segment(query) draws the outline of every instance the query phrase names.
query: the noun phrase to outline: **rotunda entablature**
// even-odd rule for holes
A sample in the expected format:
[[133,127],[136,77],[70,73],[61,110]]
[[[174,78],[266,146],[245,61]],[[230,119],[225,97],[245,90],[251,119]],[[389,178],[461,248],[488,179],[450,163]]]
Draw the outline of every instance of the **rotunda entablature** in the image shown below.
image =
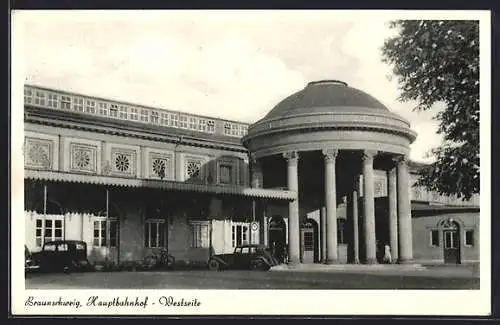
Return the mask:
[[263,118],[249,127],[248,133],[242,140],[244,145],[255,158],[277,154],[291,150],[303,151],[320,150],[324,148],[332,148],[348,150],[375,150],[404,155],[409,154],[409,146],[416,139],[416,134],[410,127],[409,121],[390,111],[382,104],[373,97],[342,82],[329,80],[309,83],[304,89],[286,98],[277,105]]

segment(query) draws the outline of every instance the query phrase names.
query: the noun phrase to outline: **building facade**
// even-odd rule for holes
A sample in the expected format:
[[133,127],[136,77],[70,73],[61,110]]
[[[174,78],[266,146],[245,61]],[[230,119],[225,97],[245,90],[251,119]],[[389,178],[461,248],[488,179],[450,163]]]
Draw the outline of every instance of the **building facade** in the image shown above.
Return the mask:
[[[45,241],[59,239],[86,240],[90,259],[96,262],[105,261],[118,264],[138,261],[157,249],[166,248],[179,262],[205,263],[211,254],[229,252],[242,243],[260,243],[271,247],[291,263],[323,262],[328,263],[375,263],[380,261],[380,245],[390,244],[395,260],[402,262],[465,262],[478,260],[479,211],[477,198],[469,202],[439,196],[412,186],[418,166],[404,159],[415,135],[403,120],[388,111],[378,115],[369,111],[375,102],[370,102],[360,109],[348,103],[341,108],[330,98],[352,97],[352,93],[338,94],[339,83],[313,83],[305,87],[308,112],[297,114],[289,99],[279,104],[263,119],[253,125],[27,85],[24,90],[25,134],[24,148],[25,178],[25,243],[30,250],[40,250]],[[394,125],[384,126],[383,138],[377,128],[391,118]],[[326,118],[318,125],[311,125],[317,117]],[[349,130],[355,121],[365,126]],[[324,111],[314,113],[319,104]],[[333,121],[344,125],[327,125]],[[326,95],[328,103],[320,102]],[[292,125],[302,125],[300,131]],[[360,91],[356,96],[364,98]]]

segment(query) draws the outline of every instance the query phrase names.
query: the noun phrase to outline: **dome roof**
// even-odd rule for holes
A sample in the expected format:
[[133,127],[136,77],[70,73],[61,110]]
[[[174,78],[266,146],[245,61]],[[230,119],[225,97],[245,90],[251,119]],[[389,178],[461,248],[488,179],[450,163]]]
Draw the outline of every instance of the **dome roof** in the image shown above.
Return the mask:
[[388,108],[379,101],[370,95],[357,89],[348,86],[345,82],[334,80],[322,80],[320,81],[310,82],[304,89],[291,95],[276,105],[263,119],[269,119],[282,117],[304,113],[315,113],[330,112],[334,111],[338,108],[354,107],[388,111]]

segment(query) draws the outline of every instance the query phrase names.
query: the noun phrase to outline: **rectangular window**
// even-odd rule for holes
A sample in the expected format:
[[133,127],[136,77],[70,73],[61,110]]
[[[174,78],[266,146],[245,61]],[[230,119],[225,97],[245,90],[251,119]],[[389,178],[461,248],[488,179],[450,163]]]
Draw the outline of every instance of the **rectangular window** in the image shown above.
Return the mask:
[[234,166],[227,164],[222,164],[219,166],[220,182],[222,184],[232,184],[232,167]]
[[169,122],[168,121],[168,113],[163,113],[163,111],[160,115],[160,124],[163,125],[167,126]]
[[113,117],[117,118],[118,116],[118,105],[114,104],[111,104],[110,107],[110,116]]
[[138,109],[134,107],[133,106],[130,110],[130,119],[132,120],[136,120],[137,122],[138,118]]
[[474,246],[474,230],[466,230],[465,233],[465,241],[464,239],[465,246],[471,247]]
[[243,136],[245,136],[246,135],[248,130],[248,126],[244,125],[240,125],[240,134],[238,135]]
[[207,130],[207,121],[204,119],[199,119],[198,122],[198,130],[204,132],[208,131]]
[[193,223],[189,226],[191,226],[191,235],[192,233],[191,239],[192,237],[191,246],[193,248],[207,248],[210,246],[209,239],[209,225],[204,223]]
[[430,233],[430,243],[431,247],[439,247],[439,231],[437,230],[432,230]]
[[237,124],[232,124],[231,131],[231,135],[234,136],[238,136],[238,132],[239,128]]
[[33,98],[33,94],[31,89],[24,88],[24,100],[25,104],[32,104]]
[[231,123],[224,123],[224,135],[231,135]]
[[62,220],[49,217],[46,217],[45,222],[41,219],[36,219],[36,226],[35,230],[36,246],[41,248],[45,242],[57,240],[63,240],[63,224]]
[[87,113],[94,114],[96,113],[96,104],[94,100],[86,100],[85,112]]
[[141,116],[140,120],[143,122],[148,122],[149,120],[149,111],[146,109],[141,109]]
[[169,114],[169,125],[173,127],[178,127],[179,125],[179,116],[176,114]]
[[207,132],[214,133],[215,131],[215,121],[211,120],[208,120],[207,123]]
[[184,128],[187,129],[188,127],[188,117],[184,115],[180,115],[179,120],[179,126],[180,128]]
[[232,247],[248,244],[248,237],[249,228],[247,224],[243,225],[244,224],[240,224],[234,225],[233,223],[232,228]]
[[83,106],[84,101],[83,98],[77,98],[79,97],[75,98],[74,97],[73,106],[73,110],[81,112],[84,112],[84,104]]
[[189,120],[189,129],[193,130],[197,130],[198,129],[197,122],[197,118],[193,117],[190,117]]
[[117,220],[94,220],[93,246],[96,247],[112,247],[117,247],[118,242],[118,238],[119,226]]
[[119,107],[119,116],[121,119],[125,119],[125,121],[128,117],[128,107],[122,105],[122,106]]
[[155,248],[166,247],[166,237],[165,233],[166,229],[165,225],[164,220],[148,220],[145,224],[144,231],[145,247],[151,248]]
[[63,109],[69,110],[71,109],[71,105],[72,101],[71,97],[67,96],[61,96],[60,106],[62,110]]
[[45,106],[45,93],[40,91],[36,91],[35,94],[35,104],[38,105]]
[[159,124],[159,113],[155,111],[152,111],[151,114],[151,122],[154,124]]
[[52,108],[58,108],[58,95],[49,93],[48,96],[48,106]]
[[109,114],[109,108],[107,103],[99,102],[99,114],[103,116],[108,116]]

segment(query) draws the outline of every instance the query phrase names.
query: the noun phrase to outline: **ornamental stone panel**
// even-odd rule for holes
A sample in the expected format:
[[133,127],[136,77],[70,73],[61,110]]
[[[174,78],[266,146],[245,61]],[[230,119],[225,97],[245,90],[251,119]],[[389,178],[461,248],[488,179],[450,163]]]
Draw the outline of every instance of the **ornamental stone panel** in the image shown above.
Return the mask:
[[71,171],[82,172],[86,172],[97,173],[97,146],[87,145],[89,144],[74,143],[70,143],[70,167]]
[[120,148],[111,148],[111,170],[113,174],[128,176],[135,176],[137,172],[137,154],[135,150],[131,150]]
[[25,137],[25,151],[24,156],[25,160],[25,167],[31,168],[42,169],[52,169],[53,155],[53,141]]
[[100,174],[102,170],[101,161],[102,161],[101,144],[102,142],[83,138],[67,137],[61,137],[61,141],[60,148],[62,149],[61,154],[62,161],[61,166],[63,166],[63,171],[67,172],[86,173],[93,173]]

